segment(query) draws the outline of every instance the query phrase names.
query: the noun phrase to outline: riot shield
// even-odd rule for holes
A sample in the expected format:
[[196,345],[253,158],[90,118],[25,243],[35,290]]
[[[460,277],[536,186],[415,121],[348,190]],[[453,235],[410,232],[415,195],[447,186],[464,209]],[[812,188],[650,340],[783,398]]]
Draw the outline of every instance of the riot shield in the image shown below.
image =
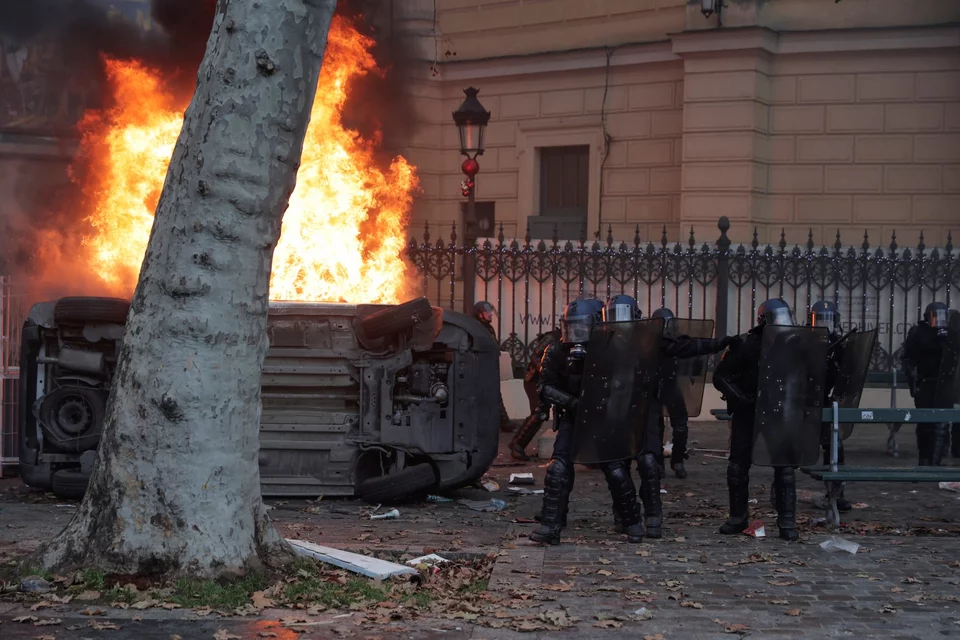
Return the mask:
[[[833,394],[841,408],[855,408],[859,407],[862,391],[865,383],[870,361],[879,331],[875,328],[869,331],[852,333],[837,346],[842,351],[837,378],[834,382]],[[845,441],[852,433],[854,424],[841,424],[841,439]]]
[[826,368],[829,334],[825,328],[818,328],[778,325],[767,325],[763,330],[754,426],[753,463],[763,466],[808,466],[816,463],[820,455],[820,438],[826,379]]
[[[672,385],[670,389],[665,389],[662,399],[664,415],[668,416],[679,409],[685,409],[688,418],[696,418],[701,412],[709,355],[700,357],[674,360],[665,365],[671,368],[669,378],[675,381],[675,386],[669,379],[664,382]],[[665,331],[676,336],[687,336],[695,338],[713,338],[714,320],[702,320],[671,318],[666,325]],[[682,403],[683,407],[669,406],[674,403]]]
[[956,310],[950,310],[948,316],[946,343],[942,353],[935,397],[935,408],[951,408],[960,403],[960,313]]
[[588,345],[574,435],[575,462],[583,464],[594,464],[629,459],[642,451],[649,412],[655,393],[660,361],[660,341],[663,329],[662,318],[632,322],[603,323],[594,327]]

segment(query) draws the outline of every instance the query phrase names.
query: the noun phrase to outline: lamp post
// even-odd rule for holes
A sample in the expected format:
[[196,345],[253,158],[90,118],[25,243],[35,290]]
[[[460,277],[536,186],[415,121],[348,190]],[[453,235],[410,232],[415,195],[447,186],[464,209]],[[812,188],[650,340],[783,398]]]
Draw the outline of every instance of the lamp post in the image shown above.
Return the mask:
[[[484,134],[491,115],[477,99],[478,89],[470,87],[464,90],[465,99],[452,115],[459,132],[460,154],[466,157],[461,166],[461,170],[467,178],[461,183],[461,194],[467,198],[467,207],[465,225],[465,245],[470,246],[477,240],[466,233],[476,223],[475,190],[476,184],[475,179],[479,169],[477,157],[484,154]],[[464,256],[463,274],[464,280],[464,313],[471,313],[475,295],[475,273],[476,269],[475,254],[468,249]]]
[[722,25],[722,15],[723,0],[700,0],[701,6],[701,13],[708,19],[715,11],[718,19],[718,27]]

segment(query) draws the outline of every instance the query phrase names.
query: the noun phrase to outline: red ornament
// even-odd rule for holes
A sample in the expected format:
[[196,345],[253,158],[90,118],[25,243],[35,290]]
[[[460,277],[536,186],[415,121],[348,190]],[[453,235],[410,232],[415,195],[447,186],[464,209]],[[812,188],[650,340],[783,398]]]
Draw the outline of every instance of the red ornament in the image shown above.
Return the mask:
[[461,169],[463,173],[467,176],[471,178],[475,176],[479,171],[480,166],[476,159],[468,158],[462,164]]

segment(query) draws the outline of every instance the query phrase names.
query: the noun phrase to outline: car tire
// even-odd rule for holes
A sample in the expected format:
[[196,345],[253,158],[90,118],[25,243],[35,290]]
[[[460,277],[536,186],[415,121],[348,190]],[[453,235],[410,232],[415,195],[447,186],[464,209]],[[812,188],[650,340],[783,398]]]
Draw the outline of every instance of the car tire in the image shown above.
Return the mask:
[[128,300],[116,298],[94,297],[67,297],[59,299],[54,309],[54,319],[57,324],[100,323],[125,324],[130,305]]
[[414,465],[386,475],[367,479],[360,483],[357,492],[362,499],[372,504],[388,503],[417,497],[421,494],[428,492],[437,486],[439,480],[436,469],[430,463],[423,463]]
[[81,472],[62,470],[53,474],[52,479],[52,492],[58,497],[63,499],[80,500],[83,498],[89,484],[90,476]]
[[423,297],[377,311],[359,320],[358,326],[364,337],[370,339],[376,339],[408,330],[417,324],[428,321],[433,316],[433,310],[427,298]]
[[[90,387],[76,382],[75,386],[63,387],[45,396],[40,405],[38,413],[41,429],[47,442],[59,451],[77,453],[96,448],[100,438],[106,410],[107,394],[105,390]],[[79,426],[61,423],[61,418],[67,418],[79,415],[88,426],[81,430]]]

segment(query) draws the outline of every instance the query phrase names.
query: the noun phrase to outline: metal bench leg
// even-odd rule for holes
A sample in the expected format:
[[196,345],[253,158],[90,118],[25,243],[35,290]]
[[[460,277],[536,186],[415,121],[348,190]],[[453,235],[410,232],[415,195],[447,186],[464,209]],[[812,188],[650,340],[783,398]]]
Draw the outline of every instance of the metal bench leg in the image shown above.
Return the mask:
[[[830,467],[833,472],[837,472],[839,463],[840,424],[839,423],[839,404],[835,400],[832,404],[833,412],[833,422],[831,431],[830,454]],[[837,505],[837,498],[839,491],[840,483],[834,482],[829,482],[827,493],[826,516],[827,524],[832,527],[838,527],[840,523],[839,511]]]

